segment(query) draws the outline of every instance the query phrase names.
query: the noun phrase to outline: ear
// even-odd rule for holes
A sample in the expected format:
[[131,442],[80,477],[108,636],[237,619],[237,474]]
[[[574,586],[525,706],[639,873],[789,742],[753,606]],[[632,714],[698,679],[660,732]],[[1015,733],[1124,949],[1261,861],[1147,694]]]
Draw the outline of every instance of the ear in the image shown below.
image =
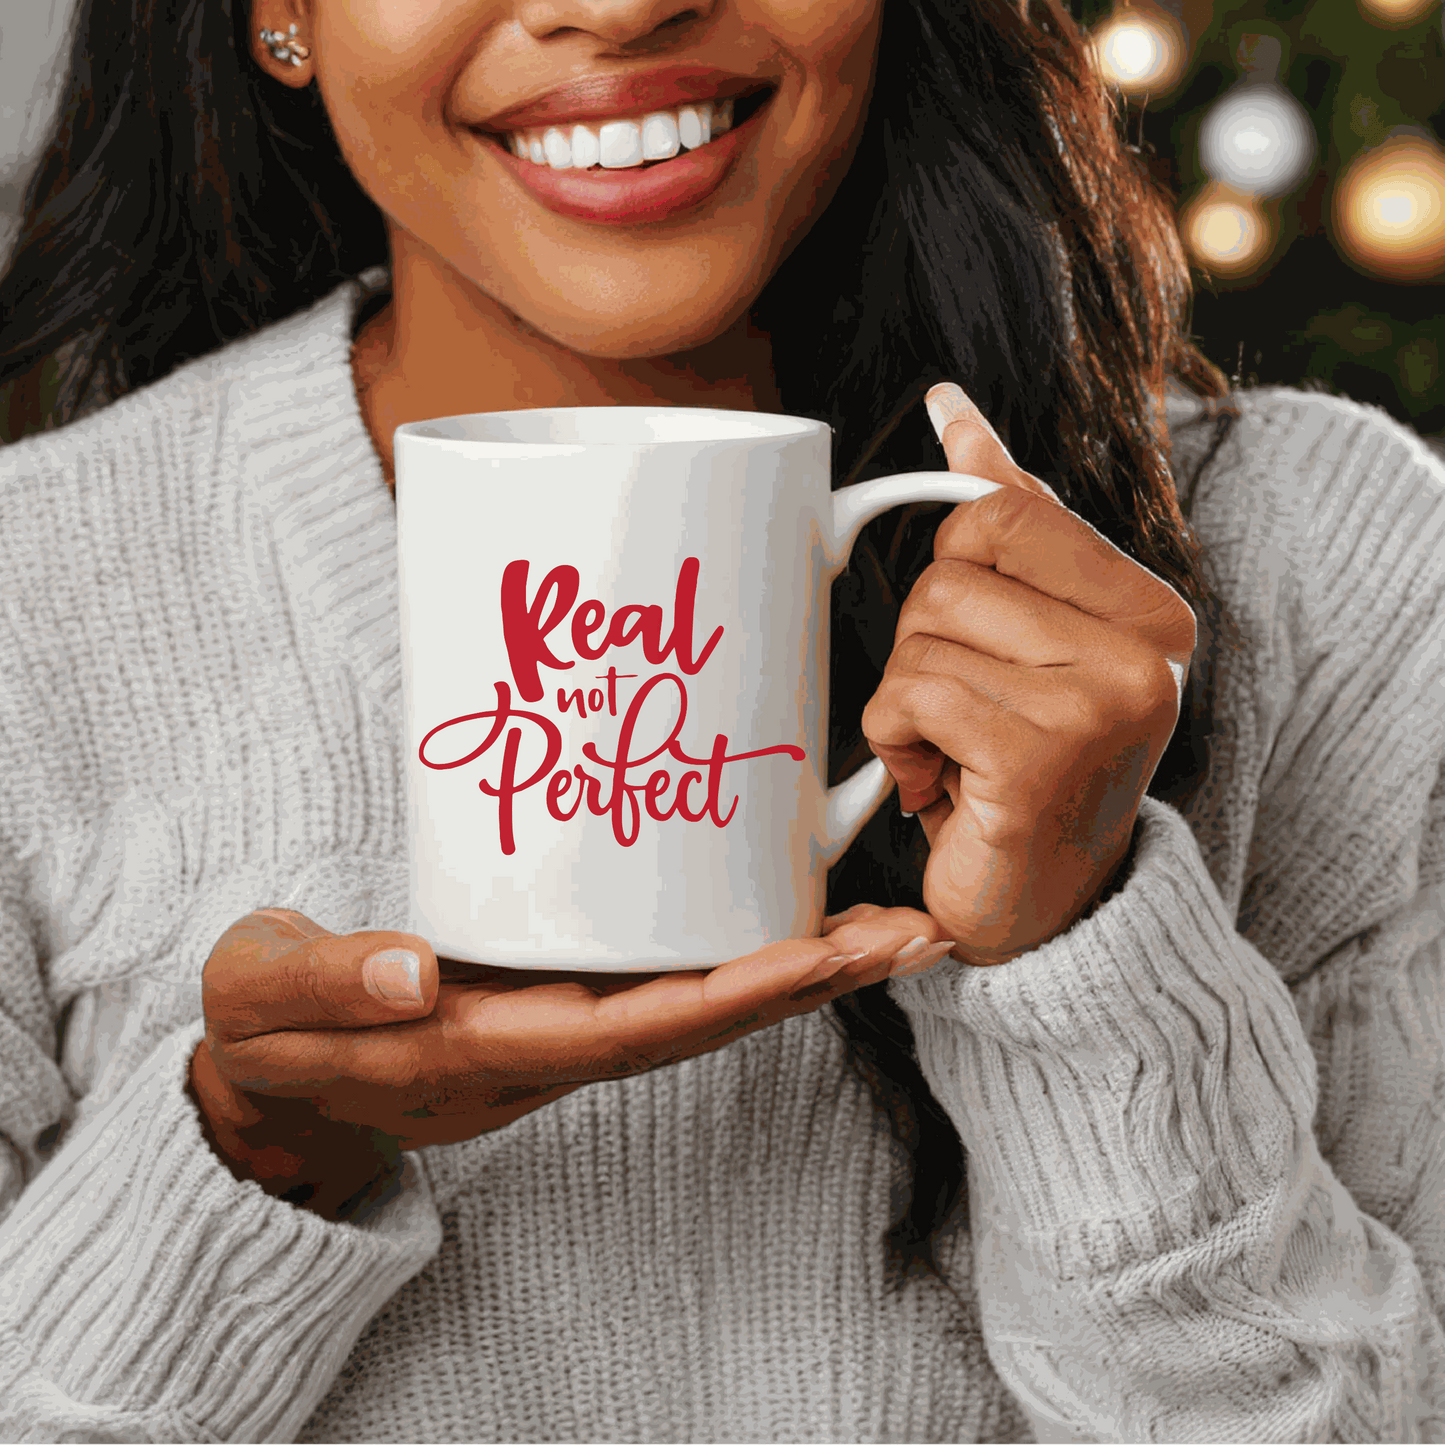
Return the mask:
[[271,77],[292,88],[301,89],[310,84],[315,75],[307,12],[291,0],[259,0],[252,8],[250,22],[250,45],[253,58]]

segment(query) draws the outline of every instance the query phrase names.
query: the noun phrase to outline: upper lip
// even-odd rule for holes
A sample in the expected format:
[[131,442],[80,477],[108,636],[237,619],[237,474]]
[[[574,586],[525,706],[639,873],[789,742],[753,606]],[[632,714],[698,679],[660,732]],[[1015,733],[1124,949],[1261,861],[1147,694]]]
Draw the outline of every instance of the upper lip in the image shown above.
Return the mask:
[[541,126],[648,113],[702,101],[732,98],[768,85],[767,81],[710,67],[677,66],[641,74],[606,74],[579,78],[489,118],[480,128],[497,133]]

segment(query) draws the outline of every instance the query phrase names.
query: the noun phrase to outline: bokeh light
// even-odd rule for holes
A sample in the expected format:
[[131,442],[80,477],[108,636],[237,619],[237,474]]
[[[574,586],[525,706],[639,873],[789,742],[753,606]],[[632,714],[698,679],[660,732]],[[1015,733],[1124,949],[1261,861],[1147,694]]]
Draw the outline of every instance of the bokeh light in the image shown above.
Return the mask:
[[1267,195],[1283,195],[1293,189],[1310,171],[1315,151],[1315,132],[1302,105],[1275,81],[1246,80],[1237,85],[1207,113],[1199,137],[1201,167],[1214,179],[1238,191]]
[[1172,16],[1150,10],[1131,8],[1117,11],[1092,32],[1093,51],[1098,68],[1106,80],[1127,94],[1158,93],[1167,91],[1179,82],[1188,60],[1188,47],[1182,28]]
[[1403,134],[1358,154],[1341,175],[1333,196],[1332,217],[1335,243],[1352,264],[1373,273],[1403,281],[1424,280],[1445,272],[1445,153],[1438,143],[1420,136]]
[[1359,0],[1359,6],[1362,13],[1374,23],[1391,28],[1402,28],[1414,25],[1438,5],[1439,0]]
[[1186,205],[1180,217],[1180,230],[1192,262],[1214,278],[1241,279],[1255,275],[1270,256],[1276,239],[1276,226],[1254,195],[1217,184],[1207,187]]

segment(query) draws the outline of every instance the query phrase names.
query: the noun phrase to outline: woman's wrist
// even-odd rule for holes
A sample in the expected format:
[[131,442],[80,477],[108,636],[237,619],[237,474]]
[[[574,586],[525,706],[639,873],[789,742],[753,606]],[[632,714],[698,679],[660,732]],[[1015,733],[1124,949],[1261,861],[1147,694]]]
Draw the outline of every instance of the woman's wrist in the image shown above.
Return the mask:
[[395,1195],[403,1164],[395,1142],[365,1135],[354,1127],[325,1117],[306,1100],[266,1098],[235,1089],[221,1078],[204,1038],[192,1055],[187,1089],[197,1108],[205,1141],[238,1181],[256,1181],[266,1193],[333,1222],[358,1219]]
[[1080,916],[1078,922],[1088,918],[1124,888],[1131,872],[1143,823],[1136,818],[1124,853],[1108,874],[1101,888]]

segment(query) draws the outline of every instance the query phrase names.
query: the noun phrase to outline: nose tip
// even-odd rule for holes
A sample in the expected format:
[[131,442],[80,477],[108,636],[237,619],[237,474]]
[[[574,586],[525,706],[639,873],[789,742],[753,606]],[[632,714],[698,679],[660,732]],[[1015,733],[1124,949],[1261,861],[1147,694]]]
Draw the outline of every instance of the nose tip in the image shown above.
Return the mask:
[[647,38],[659,32],[678,31],[695,22],[706,19],[715,10],[716,0],[529,0],[521,6],[518,18],[528,33],[540,39],[571,31],[590,34],[612,45],[627,45]]

